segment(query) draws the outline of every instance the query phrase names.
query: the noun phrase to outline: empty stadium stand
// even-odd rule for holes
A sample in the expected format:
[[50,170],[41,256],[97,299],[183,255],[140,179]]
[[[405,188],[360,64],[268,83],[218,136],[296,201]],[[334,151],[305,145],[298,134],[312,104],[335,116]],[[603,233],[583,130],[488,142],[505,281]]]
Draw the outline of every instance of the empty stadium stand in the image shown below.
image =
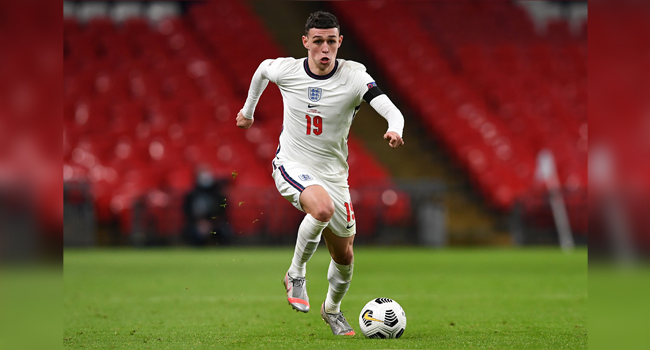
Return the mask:
[[[69,183],[89,181],[98,223],[108,224],[117,220],[121,234],[127,237],[133,233],[176,239],[182,231],[182,195],[192,188],[197,167],[208,167],[217,177],[230,182],[226,205],[230,225],[238,237],[265,235],[271,238],[294,234],[302,215],[278,195],[270,175],[270,162],[274,155],[282,122],[282,103],[278,88],[269,86],[257,109],[255,126],[247,131],[236,128],[234,118],[244,101],[252,74],[263,59],[283,56],[246,4],[234,1],[195,3],[184,16],[161,16],[157,22],[136,14],[144,11],[133,8],[119,12],[132,14],[116,20],[102,15],[88,17],[86,22],[69,15],[64,20],[64,180]],[[379,224],[408,225],[410,213],[409,196],[395,188],[387,171],[352,136],[349,141],[351,168],[364,168],[363,176],[353,170],[350,175],[350,185],[356,189],[353,199],[356,211],[365,213],[360,235],[372,235]],[[255,50],[251,50],[246,43],[257,42]]]
[[572,35],[565,20],[551,21],[544,35],[536,33],[533,23],[524,9],[510,2],[391,2],[387,1],[353,2],[327,2],[345,26],[352,31],[400,96],[416,114],[429,133],[441,141],[448,152],[468,173],[473,183],[491,206],[506,213],[519,204],[534,221],[552,224],[543,186],[535,178],[537,154],[545,148],[553,152],[574,232],[587,234],[586,200],[587,186],[587,57],[586,24],[581,35]]

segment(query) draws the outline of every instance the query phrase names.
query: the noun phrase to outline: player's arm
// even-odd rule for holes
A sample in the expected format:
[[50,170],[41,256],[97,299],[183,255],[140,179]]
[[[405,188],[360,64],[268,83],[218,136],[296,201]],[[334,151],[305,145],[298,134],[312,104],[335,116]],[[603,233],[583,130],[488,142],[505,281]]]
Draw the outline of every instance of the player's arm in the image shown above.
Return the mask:
[[383,117],[388,121],[388,128],[383,137],[385,140],[389,141],[389,147],[396,148],[404,144],[402,137],[404,122],[404,118],[402,114],[399,110],[385,94],[372,82],[367,84],[368,88],[367,92],[363,95],[363,99],[367,102]]
[[269,82],[269,75],[268,68],[275,60],[268,59],[262,62],[254,74],[251,83],[246,101],[242,109],[238,112],[236,120],[237,127],[247,129],[251,127],[254,121],[253,114],[260,97],[267,86]]

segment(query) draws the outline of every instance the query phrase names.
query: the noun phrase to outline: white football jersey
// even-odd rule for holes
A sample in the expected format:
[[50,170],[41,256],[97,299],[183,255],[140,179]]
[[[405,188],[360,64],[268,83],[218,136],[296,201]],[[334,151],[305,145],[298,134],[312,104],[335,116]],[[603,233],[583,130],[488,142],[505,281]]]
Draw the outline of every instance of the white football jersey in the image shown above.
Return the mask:
[[283,97],[284,106],[283,127],[276,155],[279,163],[284,159],[301,163],[325,175],[347,176],[348,165],[347,161],[348,153],[347,140],[352,122],[367,92],[374,87],[375,94],[382,94],[363,65],[356,62],[337,59],[334,68],[330,74],[322,76],[313,74],[309,69],[306,58],[299,59],[291,58],[279,58],[267,61],[265,78],[278,85]]

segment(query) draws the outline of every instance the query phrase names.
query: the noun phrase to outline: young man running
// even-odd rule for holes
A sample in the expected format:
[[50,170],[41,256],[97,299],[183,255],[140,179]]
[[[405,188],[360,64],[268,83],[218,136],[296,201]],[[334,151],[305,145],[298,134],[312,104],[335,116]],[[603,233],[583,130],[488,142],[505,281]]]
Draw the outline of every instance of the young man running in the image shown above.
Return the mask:
[[343,39],[336,16],[319,10],[308,17],[302,42],[307,52],[307,58],[285,58],[269,59],[262,62],[253,77],[245,105],[236,118],[237,126],[246,129],[252,127],[254,110],[262,93],[270,81],[278,85],[283,97],[284,108],[283,127],[273,165],[273,177],[280,194],[306,215],[299,228],[293,260],[284,279],[288,302],[297,311],[308,312],[310,308],[306,287],[306,264],[316,250],[322,235],[332,258],[328,272],[329,288],[325,302],[321,306],[321,315],[335,335],[351,335],[355,334],[340,310],[340,304],[349,287],[353,272],[353,242],[356,231],[355,218],[348,186],[347,141],[352,121],[364,100],[388,121],[388,129],[383,137],[393,149],[403,145],[402,135],[404,120],[401,113],[390,100],[377,86],[362,64],[335,58]]

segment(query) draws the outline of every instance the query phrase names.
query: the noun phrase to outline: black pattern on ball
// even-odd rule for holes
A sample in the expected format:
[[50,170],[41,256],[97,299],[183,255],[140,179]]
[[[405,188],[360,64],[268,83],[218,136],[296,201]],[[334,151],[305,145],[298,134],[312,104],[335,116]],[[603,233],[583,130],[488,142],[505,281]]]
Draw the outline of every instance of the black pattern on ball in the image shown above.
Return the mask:
[[387,310],[385,314],[384,320],[384,324],[389,327],[393,327],[394,326],[398,323],[398,319],[393,310]]
[[369,336],[369,338],[378,339],[385,339],[386,337],[385,335],[380,332],[377,332]]
[[362,318],[363,322],[366,327],[369,327],[372,323],[372,321],[365,318],[366,315],[370,317],[374,316],[373,315],[372,310],[366,310],[363,315]]
[[394,301],[388,298],[379,298],[375,299],[375,301],[377,304],[389,303]]
[[395,338],[400,338],[402,335],[405,329],[403,327],[395,336]]

